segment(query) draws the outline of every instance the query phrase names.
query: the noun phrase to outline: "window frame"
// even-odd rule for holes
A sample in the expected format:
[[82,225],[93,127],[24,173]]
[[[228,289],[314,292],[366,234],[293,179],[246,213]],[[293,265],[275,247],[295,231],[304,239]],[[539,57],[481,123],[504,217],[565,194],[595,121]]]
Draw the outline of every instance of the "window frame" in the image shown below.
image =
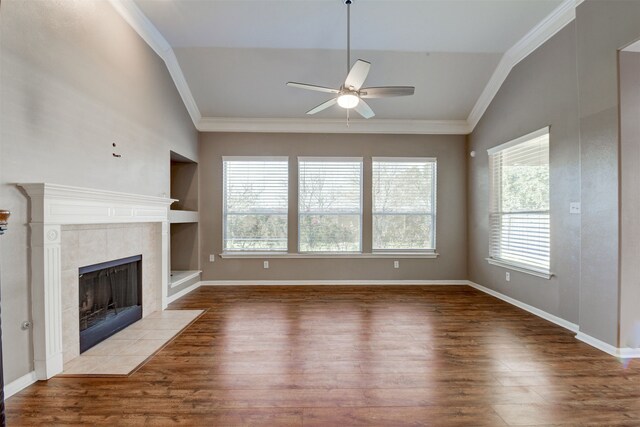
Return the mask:
[[[387,157],[377,156],[372,158],[371,167],[371,192],[372,196],[371,203],[371,235],[372,253],[377,254],[387,254],[391,253],[404,254],[436,254],[437,233],[437,157]],[[391,162],[404,163],[418,162],[433,163],[433,174],[431,182],[432,210],[430,213],[420,213],[410,214],[404,213],[404,215],[430,215],[432,224],[432,248],[428,249],[378,249],[374,248],[375,235],[374,220],[376,213],[374,206],[374,164],[376,161],[381,162]]]
[[[289,156],[222,156],[222,213],[222,255],[235,255],[270,254],[287,254],[289,250],[289,228],[290,200],[289,195],[290,185]],[[286,249],[253,249],[249,250],[237,249],[226,249],[227,233],[227,218],[228,214],[227,205],[227,181],[225,163],[228,161],[242,161],[249,162],[253,161],[260,162],[285,162],[287,170],[286,192],[287,196],[287,208],[285,214],[287,223]]]
[[[297,254],[305,256],[313,255],[324,256],[345,256],[363,254],[363,228],[364,206],[363,198],[364,190],[364,157],[340,156],[297,156],[297,197],[298,197],[296,209],[297,209]],[[301,250],[301,217],[304,215],[315,215],[301,212],[300,208],[301,192],[301,163],[305,161],[328,162],[359,162],[360,168],[359,173],[360,181],[359,190],[360,194],[359,203],[359,251],[305,251]],[[340,212],[333,215],[345,214]]]
[[[504,215],[506,212],[494,212],[494,204],[497,198],[497,204],[501,206],[502,202],[502,184],[496,185],[494,181],[495,171],[492,165],[492,157],[506,150],[531,141],[546,135],[549,151],[551,147],[551,138],[550,125],[507,142],[491,148],[487,150],[488,156],[489,190],[489,255],[486,259],[489,264],[543,278],[549,280],[553,275],[551,268],[552,259],[551,248],[551,241],[552,237],[551,226],[551,182],[549,182],[549,208],[545,211],[533,211],[511,212],[512,213],[530,214],[532,213],[547,214],[549,218],[549,269],[541,268],[528,264],[502,258],[493,257],[493,241],[494,227],[492,219],[493,215]],[[549,155],[547,166],[550,174],[550,166],[551,160]]]

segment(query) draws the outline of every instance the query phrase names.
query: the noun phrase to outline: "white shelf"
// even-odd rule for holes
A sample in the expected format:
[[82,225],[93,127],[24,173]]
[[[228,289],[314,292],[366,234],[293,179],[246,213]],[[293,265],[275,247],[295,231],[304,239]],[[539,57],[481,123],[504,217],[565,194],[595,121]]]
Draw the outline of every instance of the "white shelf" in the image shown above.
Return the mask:
[[192,279],[200,276],[201,272],[196,270],[182,271],[177,270],[171,271],[170,282],[171,289],[172,288],[176,287]]
[[172,210],[170,210],[169,215],[169,222],[173,224],[176,223],[199,223],[199,213],[196,211]]

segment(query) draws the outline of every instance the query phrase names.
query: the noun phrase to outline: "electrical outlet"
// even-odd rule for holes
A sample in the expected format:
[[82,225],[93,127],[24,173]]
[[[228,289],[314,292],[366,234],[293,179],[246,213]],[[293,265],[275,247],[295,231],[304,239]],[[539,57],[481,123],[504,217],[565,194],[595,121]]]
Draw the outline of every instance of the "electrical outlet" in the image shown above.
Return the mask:
[[215,260],[215,256],[214,254],[210,254],[209,256],[209,260],[210,262],[214,262]]
[[505,277],[506,281],[509,282],[510,280],[510,272],[506,272]]
[[394,261],[394,267],[395,269],[399,269],[399,261]]
[[263,264],[263,268],[265,269],[269,269],[269,261],[264,261]]

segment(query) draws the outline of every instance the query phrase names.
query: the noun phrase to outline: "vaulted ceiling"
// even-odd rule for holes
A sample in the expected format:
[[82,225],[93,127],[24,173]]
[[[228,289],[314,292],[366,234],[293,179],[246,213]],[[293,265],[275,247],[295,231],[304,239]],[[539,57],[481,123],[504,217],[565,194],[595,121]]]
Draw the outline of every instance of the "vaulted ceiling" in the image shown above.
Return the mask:
[[[309,119],[305,114],[306,110],[330,98],[326,94],[290,88],[284,84],[291,80],[338,88],[346,76],[346,7],[342,0],[261,0],[257,1],[183,0],[112,0],[115,6],[165,60],[198,128],[205,129],[227,123],[263,123],[268,131],[269,120],[301,124],[303,119],[335,121],[345,116],[345,110],[335,106]],[[473,127],[511,68],[524,56],[574,17],[575,0],[354,0],[351,10],[352,61],[359,58],[373,63],[366,86],[411,85],[416,87],[415,96],[389,99],[372,99],[369,103],[376,113],[375,122],[416,122],[427,133],[428,123],[456,125],[463,134]]]

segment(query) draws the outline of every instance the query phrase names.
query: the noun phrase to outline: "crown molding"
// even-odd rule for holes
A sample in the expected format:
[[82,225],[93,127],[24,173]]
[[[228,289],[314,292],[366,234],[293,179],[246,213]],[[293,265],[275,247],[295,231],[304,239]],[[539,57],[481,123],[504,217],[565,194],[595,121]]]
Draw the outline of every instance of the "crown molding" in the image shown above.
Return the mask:
[[565,0],[549,15],[531,30],[504,54],[466,120],[393,120],[385,119],[361,120],[351,120],[347,128],[345,120],[316,119],[234,118],[202,117],[200,112],[173,50],[170,45],[157,29],[132,0],[110,0],[113,7],[123,18],[164,61],[171,76],[196,128],[203,132],[331,133],[410,134],[468,134],[472,132],[484,114],[511,71],[516,65],[575,19],[575,10],[585,0]]
[[122,17],[159,56],[164,61],[178,91],[193,122],[196,127],[202,116],[200,112],[173,50],[171,46],[146,16],[134,2],[133,0],[110,0],[111,4],[114,8]]
[[466,135],[471,131],[466,120],[418,120],[362,119],[350,120],[348,125],[345,119],[325,119],[297,118],[293,119],[283,118],[226,118],[204,117],[198,122],[197,129],[202,132],[253,132],[276,133],[342,133],[365,134],[453,134]]
[[636,42],[623,49],[622,50],[626,52],[632,52],[636,53],[640,52],[640,41],[636,41]]
[[584,0],[564,0],[554,11],[532,29],[504,54],[489,81],[474,106],[467,119],[471,132],[485,113],[492,101],[514,67],[575,19],[575,9]]

